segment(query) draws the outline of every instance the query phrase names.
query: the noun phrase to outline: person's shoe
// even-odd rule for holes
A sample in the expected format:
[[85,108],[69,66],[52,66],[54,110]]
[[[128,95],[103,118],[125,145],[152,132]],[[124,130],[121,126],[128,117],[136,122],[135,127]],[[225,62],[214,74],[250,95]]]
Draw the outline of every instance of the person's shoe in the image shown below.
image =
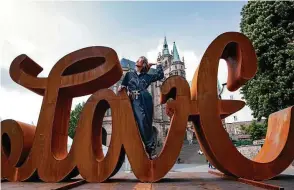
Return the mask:
[[148,151],[147,152],[149,156],[149,159],[152,160],[156,158],[157,157],[156,150],[154,149],[152,149]]
[[155,150],[154,148],[151,152],[150,160],[151,159],[152,160],[156,158],[157,158],[156,148]]

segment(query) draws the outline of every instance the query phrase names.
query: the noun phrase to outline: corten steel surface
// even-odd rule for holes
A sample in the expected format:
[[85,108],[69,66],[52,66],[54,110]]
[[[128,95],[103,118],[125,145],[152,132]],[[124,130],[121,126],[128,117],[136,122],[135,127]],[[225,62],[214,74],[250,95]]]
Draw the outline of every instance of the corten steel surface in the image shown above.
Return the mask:
[[[7,182],[1,185],[1,189],[6,190],[18,190],[49,189],[53,190],[70,189],[87,190],[91,189],[114,190],[137,190],[165,190],[169,189],[184,190],[193,190],[197,189],[214,190],[225,190],[229,189],[234,190],[236,189],[241,190],[264,190],[267,188],[261,187],[256,187],[251,184],[247,184],[228,178],[219,177],[206,172],[170,172],[162,179],[155,183],[142,183],[131,173],[120,172],[104,183],[85,183],[82,181],[75,181],[55,183],[29,182]],[[285,186],[282,182],[282,185],[286,190],[291,189],[291,184]],[[263,182],[261,183],[267,184],[267,182]]]
[[[252,44],[244,35],[237,33],[228,33],[219,36],[211,43],[204,54],[200,64],[193,78],[191,91],[192,99],[198,102],[199,118],[192,118],[193,123],[196,124],[196,134],[203,151],[207,158],[217,169],[226,174],[253,180],[263,180],[271,178],[279,174],[283,171],[290,165],[294,158],[294,111],[293,106],[270,115],[268,124],[268,128],[265,142],[261,150],[253,160],[249,160],[238,151],[231,141],[227,133],[222,126],[220,115],[222,115],[219,104],[223,101],[217,98],[217,90],[216,86],[218,66],[220,57],[226,60],[228,67],[228,78],[227,85],[229,90],[235,90],[242,86],[245,82],[254,76],[257,68],[256,64],[257,60]],[[235,103],[229,101],[228,108]]]
[[238,178],[229,176],[227,176],[224,174],[219,172],[213,171],[208,171],[208,173],[218,176],[228,179],[235,180],[235,181],[239,181],[239,182],[251,185],[262,188],[272,190],[282,190],[285,188],[280,186],[275,185],[262,182],[258,181],[250,180],[242,178]]
[[[209,161],[223,173],[248,179],[261,180],[271,178],[279,174],[289,166],[294,159],[294,140],[293,107],[285,109],[270,116],[268,132],[265,144],[257,157],[252,161],[241,155],[233,145],[221,124],[221,119],[241,109],[245,105],[243,101],[225,100],[219,100],[217,96],[217,76],[218,62],[220,58],[226,59],[228,64],[228,89],[236,90],[249,79],[253,77],[256,71],[256,56],[249,40],[240,33],[231,32],[222,34],[213,41],[207,49],[199,66],[194,75],[191,90],[185,78],[177,76],[170,77],[163,84],[161,88],[161,103],[167,103],[167,109],[172,117],[170,127],[166,141],[158,157],[154,160],[149,160],[145,151],[133,114],[130,102],[125,90],[116,94],[107,88],[116,83],[122,77],[122,70],[116,52],[110,48],[102,47],[89,47],[70,53],[57,62],[47,78],[38,78],[37,75],[41,72],[42,68],[25,55],[18,56],[12,63],[10,70],[11,78],[19,84],[44,97],[36,130],[33,126],[10,120],[1,121],[1,135],[2,141],[1,158],[1,177],[6,178],[10,181],[22,181],[37,177],[46,182],[58,182],[75,176],[79,173],[87,182],[103,182],[115,174],[120,169],[126,152],[135,176],[142,182],[155,182],[164,177],[176,162],[182,146],[188,119],[194,122],[198,140]],[[92,94],[83,108],[70,152],[67,154],[67,134],[72,98],[89,94]],[[112,114],[112,134],[108,152],[104,157],[102,150],[102,123],[105,111],[110,107]],[[175,100],[167,102],[169,96]]]

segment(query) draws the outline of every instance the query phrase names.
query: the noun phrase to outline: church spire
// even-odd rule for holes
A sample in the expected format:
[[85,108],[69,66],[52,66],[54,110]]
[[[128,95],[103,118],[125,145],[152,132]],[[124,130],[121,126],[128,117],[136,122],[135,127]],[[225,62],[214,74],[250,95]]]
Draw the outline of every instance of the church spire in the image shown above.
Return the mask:
[[162,53],[163,57],[165,55],[169,55],[169,51],[167,42],[166,37],[165,35],[164,40],[164,41]]
[[173,48],[173,61],[180,61],[180,59],[178,51],[176,47],[176,45],[174,41]]

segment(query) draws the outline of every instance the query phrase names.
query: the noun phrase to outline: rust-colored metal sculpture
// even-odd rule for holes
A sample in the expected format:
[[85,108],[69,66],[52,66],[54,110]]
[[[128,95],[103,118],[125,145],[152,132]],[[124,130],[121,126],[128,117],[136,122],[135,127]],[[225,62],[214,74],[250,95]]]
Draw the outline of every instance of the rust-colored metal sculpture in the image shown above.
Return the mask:
[[[257,157],[252,161],[241,155],[233,145],[221,124],[221,119],[241,109],[245,105],[243,101],[229,100],[220,100],[217,96],[217,72],[219,59],[224,58],[228,64],[228,89],[236,90],[249,79],[253,77],[256,71],[256,56],[249,40],[240,33],[231,32],[222,34],[213,41],[207,49],[199,66],[194,75],[191,90],[186,80],[178,76],[169,77],[161,86],[161,104],[167,103],[167,110],[172,110],[171,126],[164,146],[158,157],[154,160],[149,160],[144,148],[133,114],[130,102],[125,91],[116,94],[107,88],[117,82],[122,76],[122,70],[116,52],[110,48],[102,47],[91,47],[82,49],[67,55],[57,62],[47,78],[38,78],[37,75],[42,71],[41,67],[25,55],[18,56],[12,63],[10,70],[11,78],[19,84],[44,97],[37,127],[32,126],[12,120],[1,121],[1,136],[2,140],[1,159],[1,177],[13,181],[24,181],[33,177],[37,177],[46,182],[57,182],[75,176],[79,173],[89,182],[103,182],[115,174],[119,169],[126,152],[136,178],[145,182],[154,182],[163,178],[174,165],[180,152],[184,138],[187,121],[191,120],[195,124],[196,134],[202,149],[210,162],[223,173],[248,179],[261,180],[272,178],[282,172],[294,159],[294,138],[293,107],[272,114],[269,119],[269,126],[265,143]],[[89,94],[92,94],[83,108],[70,153],[66,151],[68,125],[72,98]],[[103,155],[101,142],[102,134],[102,123],[105,111],[110,107],[112,112],[112,136],[107,155]],[[166,102],[170,96],[175,100]]]
[[[228,67],[228,78],[227,85],[229,90],[235,90],[242,86],[245,82],[254,76],[257,68],[257,59],[252,44],[244,35],[237,33],[226,33],[216,38],[208,47],[194,76],[191,89],[192,99],[198,101],[199,118],[191,120],[200,128],[196,127],[196,134],[199,141],[207,158],[217,169],[226,174],[255,180],[263,180],[271,178],[279,174],[289,166],[294,158],[294,119],[294,111],[293,106],[270,115],[268,124],[268,128],[265,142],[260,152],[253,160],[249,160],[240,153],[238,151],[230,140],[228,135],[221,125],[220,115],[221,115],[219,106],[222,101],[217,98],[217,91],[216,87],[218,63],[220,57],[226,60]],[[232,106],[234,102],[230,102],[227,106]]]

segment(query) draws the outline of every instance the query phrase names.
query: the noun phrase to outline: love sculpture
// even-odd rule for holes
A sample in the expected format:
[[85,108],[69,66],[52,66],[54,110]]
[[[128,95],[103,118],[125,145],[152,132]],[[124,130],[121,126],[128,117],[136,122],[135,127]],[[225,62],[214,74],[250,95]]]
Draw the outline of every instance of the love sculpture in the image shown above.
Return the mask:
[[[163,178],[174,165],[181,150],[188,119],[194,123],[197,138],[204,153],[209,161],[219,170],[228,175],[257,180],[263,180],[271,178],[279,174],[289,166],[294,159],[294,135],[293,106],[270,115],[265,143],[258,155],[252,160],[245,158],[232,144],[227,133],[222,126],[221,119],[241,109],[245,105],[243,101],[229,100],[219,100],[217,94],[217,77],[219,58],[225,59],[228,67],[228,75],[227,88],[232,91],[236,90],[256,74],[257,66],[257,60],[254,49],[248,38],[237,32],[228,32],[217,37],[208,47],[194,75],[191,90],[186,80],[178,76],[169,77],[161,86],[161,104],[167,103],[167,109],[172,110],[170,129],[165,143],[159,157],[154,160],[149,160],[143,146],[140,135],[135,122],[130,102],[125,91],[116,94],[108,88],[117,82],[121,77],[123,72],[117,54],[113,49],[105,47],[88,47],[71,53],[62,58],[55,64],[47,78],[36,77],[42,71],[41,67],[26,55],[20,55],[13,60],[10,69],[11,78],[17,83],[34,92],[44,97],[38,121],[37,127],[14,120],[5,120],[1,122],[1,177],[13,181],[24,181],[36,177],[46,182],[56,182],[73,177],[79,174],[89,182],[103,182],[115,174],[120,168],[126,152],[136,178],[143,182],[154,182]],[[92,94],[83,108],[70,152],[67,151],[68,126],[72,101],[74,97],[82,96]],[[108,152],[104,157],[102,150],[102,123],[105,111],[111,107],[112,119],[112,134]],[[169,97],[174,100],[166,102]]]

